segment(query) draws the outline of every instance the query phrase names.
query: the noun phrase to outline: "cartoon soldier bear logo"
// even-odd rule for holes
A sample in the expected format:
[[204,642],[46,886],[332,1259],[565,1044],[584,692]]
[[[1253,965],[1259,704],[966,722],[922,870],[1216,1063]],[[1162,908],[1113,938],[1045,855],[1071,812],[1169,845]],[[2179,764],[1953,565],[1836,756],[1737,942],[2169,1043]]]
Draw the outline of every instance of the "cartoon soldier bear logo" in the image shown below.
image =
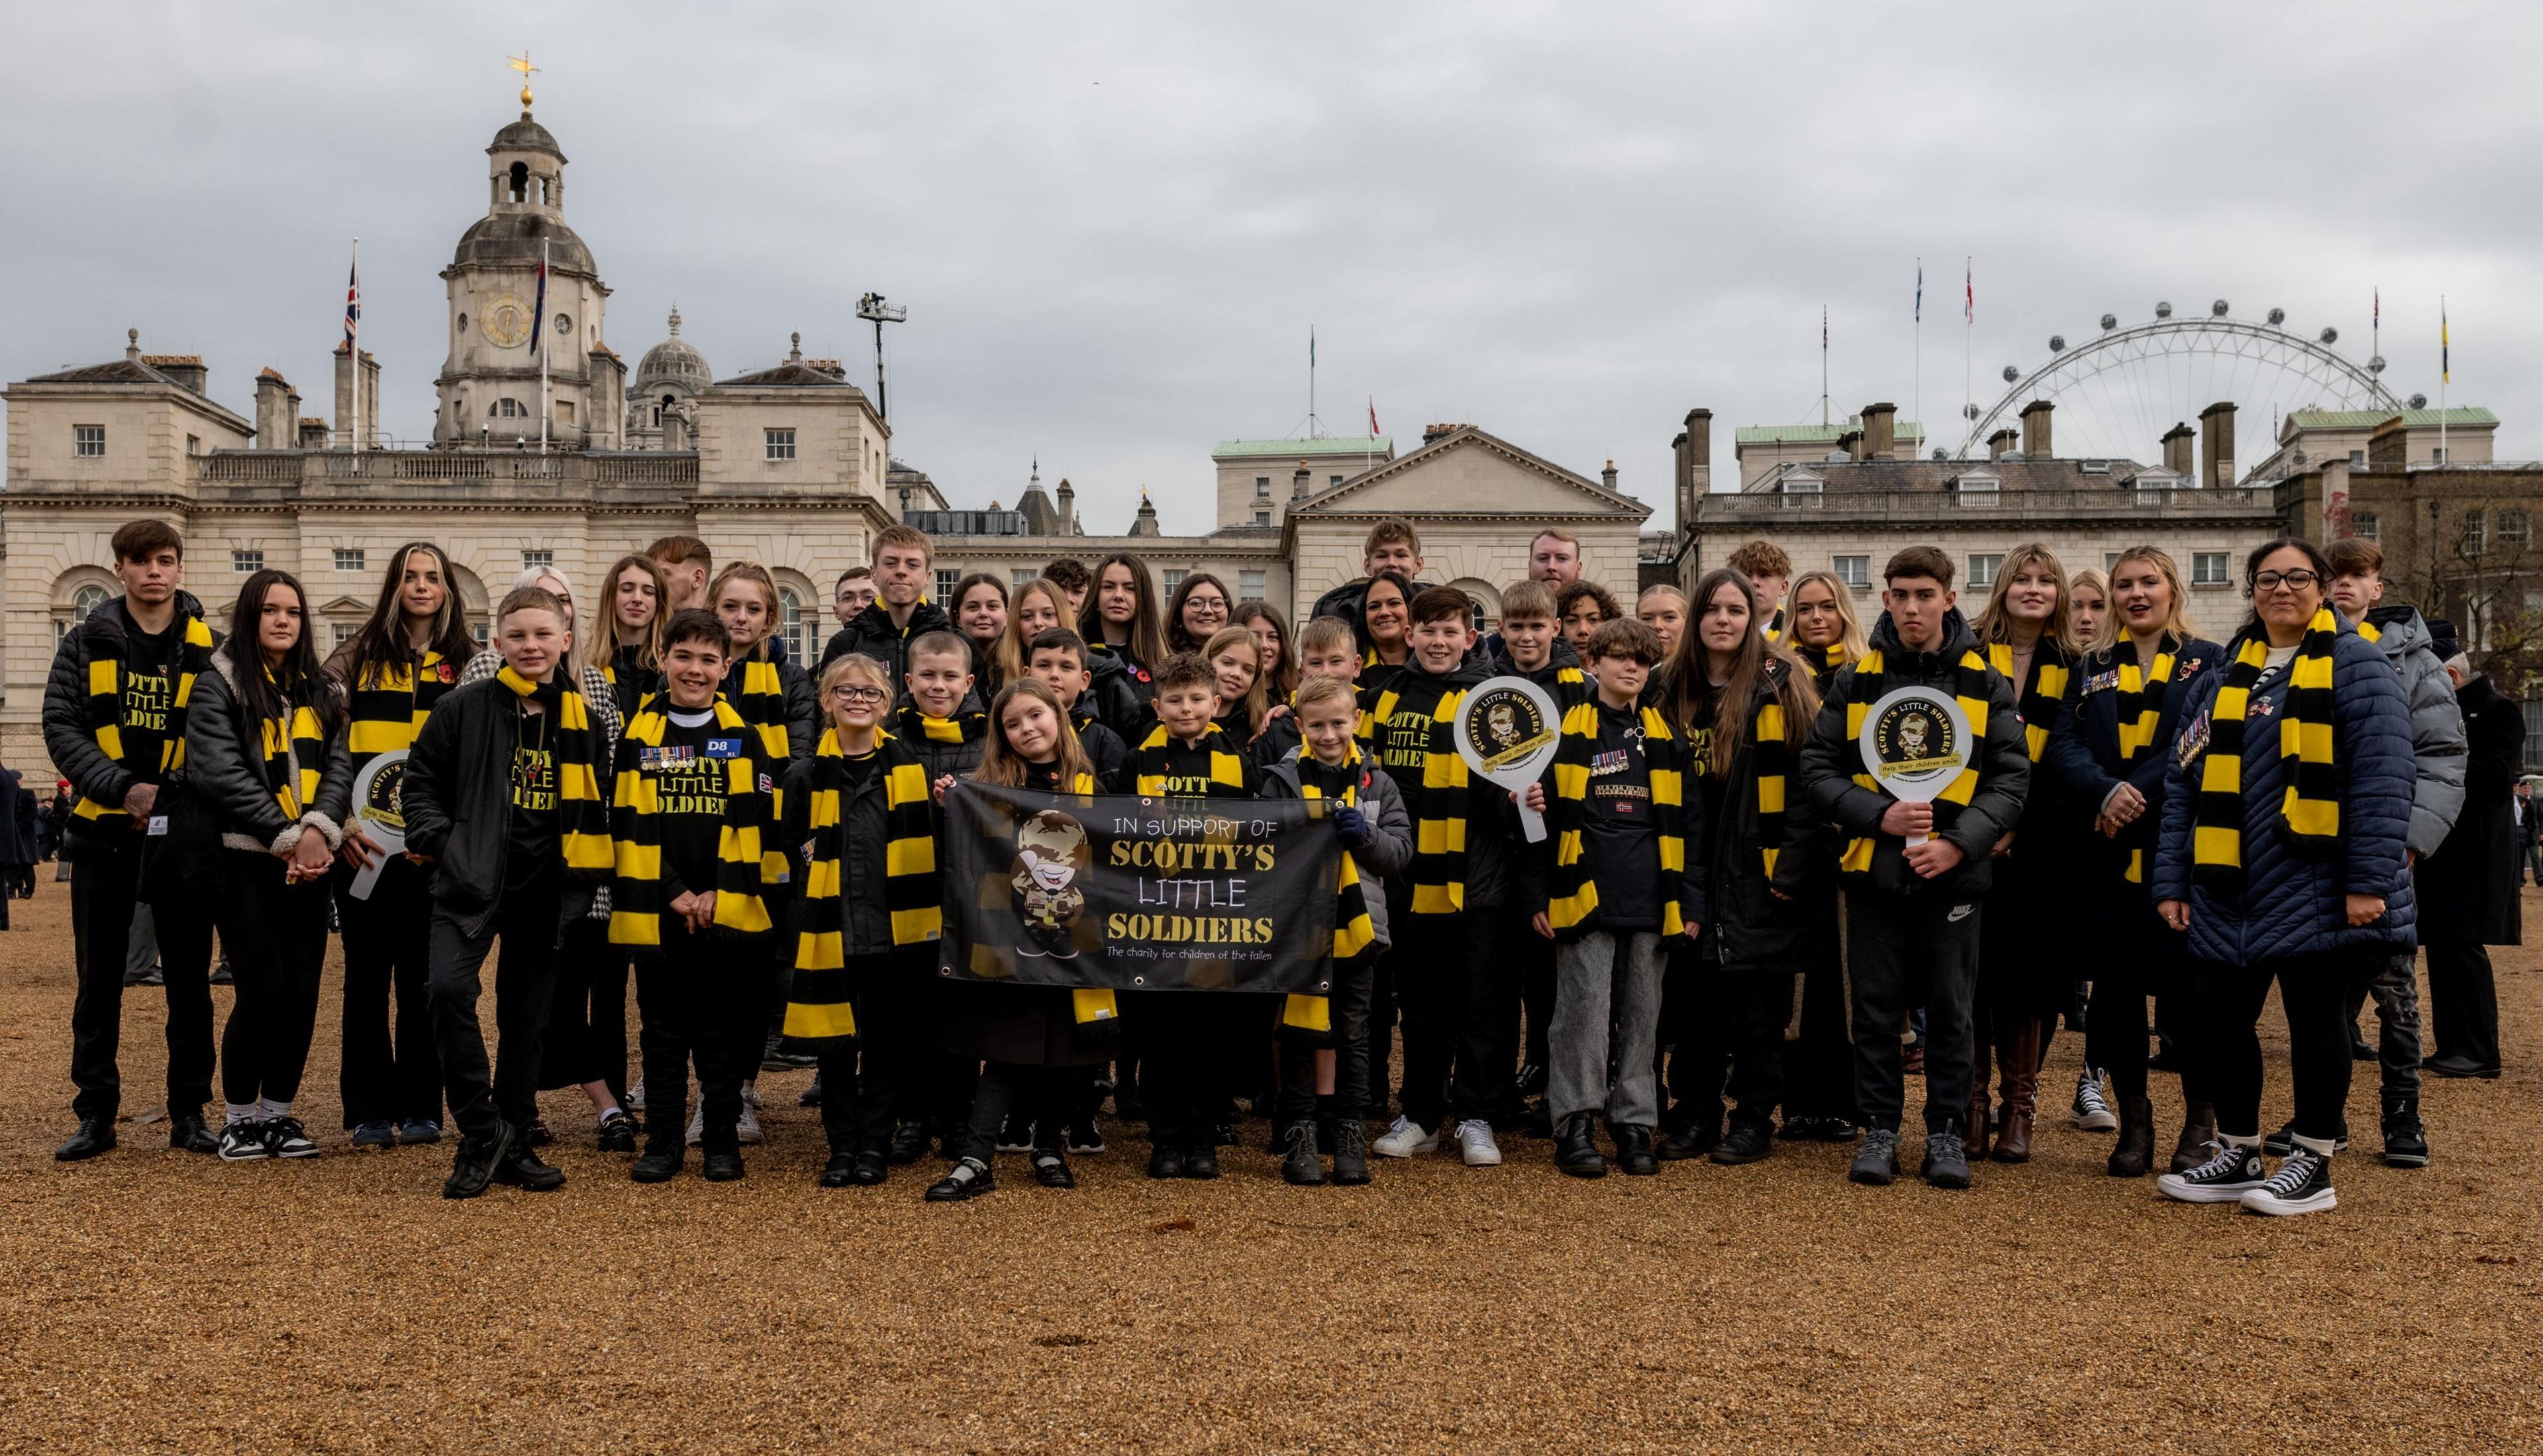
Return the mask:
[[1075,818],[1054,809],[1042,809],[1020,823],[1017,829],[1018,851],[1010,881],[1014,908],[1022,925],[1023,943],[1016,948],[1020,957],[1071,959],[1078,955],[1080,934],[1092,934],[1092,923],[1082,923],[1086,895],[1075,881],[1091,863],[1091,848],[1084,828]]
[[1528,754],[1553,738],[1554,728],[1531,699],[1518,691],[1486,687],[1470,698],[1464,711],[1469,717],[1465,728],[1486,772]]

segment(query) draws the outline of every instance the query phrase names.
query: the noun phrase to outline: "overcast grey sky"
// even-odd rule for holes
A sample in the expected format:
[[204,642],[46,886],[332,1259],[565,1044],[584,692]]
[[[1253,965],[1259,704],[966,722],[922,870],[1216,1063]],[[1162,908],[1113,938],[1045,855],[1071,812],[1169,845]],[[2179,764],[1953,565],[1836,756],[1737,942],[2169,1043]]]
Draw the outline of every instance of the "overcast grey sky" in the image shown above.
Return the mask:
[[1308,328],[1318,336],[1320,415],[1331,433],[1364,430],[1369,400],[1404,448],[1429,420],[1468,421],[1587,475],[1609,458],[1666,523],[1670,437],[1690,406],[1716,411],[1716,480],[1731,471],[1730,426],[1816,418],[1825,305],[1835,410],[1913,396],[1912,273],[1926,261],[1921,402],[1945,439],[1963,398],[1962,258],[1975,255],[1977,398],[1992,401],[2001,365],[2038,363],[2049,335],[2228,297],[2243,317],[2273,305],[2361,357],[2377,286],[2394,388],[2435,394],[2438,294],[2453,321],[2455,402],[2498,411],[2502,456],[2543,456],[2534,235],[2543,181],[2531,63],[2543,35],[2534,6],[2138,3],[2103,6],[1887,4],[1069,6],[16,7],[0,53],[0,375],[115,357],[130,325],[151,351],[202,353],[218,400],[247,412],[257,368],[274,364],[325,414],[349,235],[362,236],[366,344],[382,361],[385,423],[403,437],[427,430],[442,344],[440,268],[485,201],[483,146],[517,111],[504,53],[531,48],[540,117],[570,156],[568,213],[611,286],[608,339],[634,364],[674,303],[719,376],[776,361],[791,332],[870,380],[872,337],[853,305],[870,288],[908,305],[889,354],[895,453],[931,471],[958,506],[1014,501],[1037,451],[1046,480],[1072,477],[1093,530],[1120,530],[1145,484],[1171,531],[1207,528],[1210,443],[1303,428]]

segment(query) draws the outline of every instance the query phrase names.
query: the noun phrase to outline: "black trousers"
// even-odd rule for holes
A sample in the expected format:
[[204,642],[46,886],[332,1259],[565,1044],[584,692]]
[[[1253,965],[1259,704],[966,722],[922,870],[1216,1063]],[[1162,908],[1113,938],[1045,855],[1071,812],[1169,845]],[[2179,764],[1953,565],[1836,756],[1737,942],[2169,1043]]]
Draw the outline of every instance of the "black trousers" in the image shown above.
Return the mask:
[[539,1087],[544,1090],[602,1082],[622,1105],[625,1099],[627,1062],[626,1002],[630,958],[626,949],[609,943],[607,921],[581,917],[563,928],[550,1017],[545,1035]]
[[2345,1109],[2351,1078],[2348,998],[2352,985],[2375,974],[2391,957],[2389,949],[2371,947],[2238,965],[2193,958],[2188,967],[2196,1008],[2195,1051],[2204,1054],[2203,1082],[2214,1104],[2219,1134],[2258,1137],[2264,1074],[2257,1025],[2273,982],[2278,987],[2289,1037],[2294,1134],[2329,1141],[2347,1133]]
[[1033,1123],[1035,1151],[1056,1151],[1062,1149],[1067,1108],[1082,1095],[1085,1068],[1013,1064],[993,1061],[986,1063],[976,1082],[959,1156],[972,1158],[987,1167],[994,1159],[998,1136],[1011,1113],[1023,1111]]
[[[127,835],[121,844],[75,851],[71,895],[78,983],[72,1014],[73,1111],[77,1117],[115,1119],[120,1104],[118,1057],[124,975],[140,867],[140,835]],[[186,953],[166,956],[167,1106],[172,1115],[198,1111],[210,1097],[214,1061],[211,998],[208,985],[210,931],[208,920],[187,907],[173,905],[165,917],[174,946]]]
[[[1734,1121],[1770,1127],[1786,1088],[1784,1032],[1792,1017],[1795,982],[1793,971],[1759,966],[1711,966],[1704,975],[1707,1022],[1729,1054],[1727,1089]],[[1699,1117],[1710,1110],[1697,1108]]]
[[235,989],[233,1008],[223,1030],[220,1052],[222,1095],[227,1104],[245,1106],[263,1099],[287,1104],[297,1097],[314,1035],[327,937],[328,886],[322,881],[287,883],[285,865],[272,854],[227,848],[220,851],[225,893],[214,915],[223,945],[229,950]]
[[757,1065],[764,1043],[764,997],[751,979],[732,975],[728,946],[712,935],[696,935],[666,916],[660,949],[640,951],[633,964],[640,1019],[639,1042],[648,1097],[647,1113],[651,1144],[677,1148],[685,1134],[687,1082],[693,1064],[698,1078],[703,1118],[701,1145],[711,1151],[730,1151],[738,1146],[735,1128],[741,1109],[740,1085]]
[[1974,1044],[1973,1000],[1978,974],[1982,908],[1978,900],[1940,895],[1900,896],[1866,886],[1847,892],[1848,949],[1853,982],[1856,1098],[1868,1126],[1896,1130],[1903,1114],[1904,1091],[1898,1031],[1909,1008],[1921,1006],[1927,1013],[1925,1128],[1936,1131],[1965,1117],[1970,1099]]
[[1363,1108],[1363,1116],[1385,1121],[1391,1101],[1401,1095],[1395,1076],[1395,1040],[1400,1018],[1400,998],[1396,978],[1397,953],[1391,948],[1378,956],[1372,969],[1368,1037],[1368,1098]]
[[2497,992],[2493,967],[2487,947],[2479,943],[2446,941],[2426,946],[2429,980],[2430,1011],[2436,1056],[2467,1060],[2484,1069],[2501,1066]]
[[[2103,921],[2093,937],[2092,989],[2086,1032],[2086,1062],[2109,1073],[2114,1093],[2121,1099],[2144,1098],[2148,1089],[2147,997],[2155,997],[2159,1012],[2182,996],[2186,937],[2162,922],[2143,886],[2119,881],[2104,888],[2110,896]],[[2194,1104],[2207,1102],[2197,1055],[2187,1054],[2182,1086],[2186,1102]]]
[[428,872],[399,856],[388,862],[367,900],[350,895],[350,867],[340,870],[335,881],[346,967],[342,1017],[341,1101],[347,1129],[371,1121],[442,1121],[441,1070],[433,1036],[427,985],[430,907],[426,891]]
[[[1860,1120],[1855,1099],[1849,988],[1836,926],[1831,922],[1814,941],[1801,972],[1801,1009],[1798,1038],[1786,1046],[1785,1109],[1788,1116],[1841,1118],[1850,1122]],[[1838,908],[1831,895],[1823,908],[1832,917]]]
[[830,1152],[838,1156],[886,1148],[898,1120],[924,1120],[930,1073],[948,1058],[937,1048],[937,980],[923,959],[894,955],[867,958],[851,967],[861,987],[852,1000],[858,1035],[815,1042],[822,1091],[821,1117]]
[[1391,954],[1404,1028],[1403,1113],[1415,1123],[1434,1131],[1451,1122],[1492,1118],[1508,1105],[1515,1070],[1518,987],[1515,958],[1496,953],[1495,936],[1506,928],[1495,908],[1474,908],[1451,916],[1391,916],[1396,945]]
[[[1362,1116],[1369,1089],[1369,1014],[1375,956],[1362,955],[1333,965],[1329,1009],[1334,1035],[1335,1072],[1334,1116],[1354,1120]],[[1280,1090],[1275,1111],[1282,1127],[1312,1118],[1316,1114],[1315,1054],[1318,1048],[1303,1038],[1281,1034],[1279,1037]]]
[[1279,998],[1243,992],[1191,990],[1124,993],[1123,1028],[1139,1050],[1141,1085],[1152,1145],[1190,1150],[1211,1147],[1222,1111],[1264,1061]]
[[[536,1117],[536,1088],[545,1025],[552,1002],[560,937],[561,880],[530,886],[506,886],[493,915],[471,932],[456,915],[436,905],[429,927],[429,996],[436,1045],[454,1120],[466,1136],[492,1137],[500,1120],[523,1127]],[[496,1027],[500,1040],[491,1066],[478,1012],[484,964],[499,938],[502,945],[497,972]]]

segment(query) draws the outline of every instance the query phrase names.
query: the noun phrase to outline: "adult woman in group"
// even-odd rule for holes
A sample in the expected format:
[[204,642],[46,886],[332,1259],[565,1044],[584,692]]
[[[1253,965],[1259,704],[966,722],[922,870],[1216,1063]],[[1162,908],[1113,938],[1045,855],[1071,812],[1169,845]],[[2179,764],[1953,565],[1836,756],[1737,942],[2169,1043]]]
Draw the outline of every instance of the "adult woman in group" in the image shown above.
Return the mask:
[[[2310,542],[2281,538],[2251,552],[2244,576],[2255,616],[2191,691],[2164,809],[2153,879],[2158,914],[2187,937],[2194,1009],[2191,1041],[2217,1117],[2213,1156],[2195,1169],[2158,1180],[2164,1194],[2192,1202],[2237,1201],[2254,1212],[2296,1215],[2336,1207],[2330,1162],[2346,1128],[2344,1110],[2351,1074],[2346,989],[2415,943],[2415,907],[2405,846],[2415,779],[2410,711],[2401,681],[2381,651],[2326,604],[2327,562]],[[2294,1113],[2291,1151],[2273,1176],[2261,1163],[2262,1059],[2256,1025],[2273,982],[2278,988],[2288,1029]]]
[[1007,585],[991,573],[973,573],[959,580],[950,609],[956,630],[971,648],[975,689],[983,703],[992,698],[1001,680],[997,647],[1007,625],[1009,602]]
[[1093,692],[1101,721],[1129,742],[1155,694],[1150,674],[1167,652],[1153,578],[1141,558],[1123,551],[1106,557],[1097,565],[1094,581],[1076,625],[1087,646]]
[[[540,1090],[579,1086],[594,1109],[600,1150],[634,1154],[639,1126],[623,1108],[627,1098],[626,995],[629,969],[628,956],[608,943],[609,896],[604,885],[595,896],[592,913],[568,925],[560,940],[554,994],[541,1057]],[[613,763],[623,722],[615,689],[601,667],[588,659],[581,638],[572,628],[576,599],[564,575],[554,567],[533,567],[520,574],[511,588],[535,587],[552,593],[564,609],[569,632],[566,656],[559,671],[570,674],[594,720],[600,763]],[[492,678],[503,665],[501,653],[488,650],[470,660],[462,681]],[[554,1141],[542,1118],[524,1130],[534,1148]]]
[[[2196,635],[2176,563],[2157,547],[2139,546],[2125,551],[2112,567],[2111,591],[2117,602],[2115,638],[2079,660],[2042,762],[2066,791],[2070,815],[2091,824],[2075,863],[2085,916],[2078,939],[2093,988],[2086,1028],[2086,1071],[2077,1095],[2077,1125],[2110,1124],[2091,1115],[2099,1095],[2097,1071],[2107,1073],[2119,1102],[2118,1142],[2107,1163],[2111,1177],[2145,1177],[2153,1154],[2152,1111],[2147,1092],[2146,998],[2177,1002],[2183,939],[2156,914],[2149,873],[2170,785],[2171,752],[2192,688],[2221,667],[2224,649]],[[2213,1119],[2193,1068],[2183,1084],[2189,1110],[2171,1170],[2181,1173],[2202,1161]],[[2167,1004],[2168,1021],[2181,1020],[2181,1007]]]
[[217,865],[192,867],[217,879],[212,915],[233,969],[236,998],[221,1039],[221,1082],[227,1116],[218,1154],[225,1161],[312,1157],[319,1151],[292,1111],[311,1045],[326,947],[328,893],[325,884],[350,794],[342,700],[311,644],[305,594],[291,575],[268,568],[251,575],[234,605],[229,636],[197,682],[186,728],[187,798],[200,800],[218,836]]
[[[427,992],[428,868],[385,852],[368,837],[348,805],[335,885],[345,959],[339,1087],[344,1122],[356,1148],[438,1142],[442,1124],[442,1076],[431,1029]],[[348,763],[355,776],[379,754],[406,751],[440,699],[458,685],[461,667],[475,651],[449,563],[437,546],[416,541],[393,553],[371,615],[328,664],[347,702]],[[352,881],[364,868],[385,857],[367,898],[351,894]]]
[[[2015,828],[1996,845],[1995,882],[1981,927],[1980,983],[1972,1003],[1974,1038],[1970,1104],[1965,1138],[1970,1158],[1990,1153],[2000,1163],[2028,1162],[2036,1115],[2038,1078],[2049,1030],[2073,993],[2066,958],[2052,952],[2066,923],[2065,901],[2072,884],[2077,833],[2068,803],[2052,778],[2035,771]],[[2075,659],[2062,565],[2043,544],[2020,544],[2005,556],[1987,601],[1970,626],[1991,667],[2013,685],[2025,728],[2028,757],[2037,766],[2061,710]],[[1986,1069],[1991,1048],[1999,1070],[2002,1099],[1991,1127]]]
[[[996,680],[1002,684],[1019,680],[1030,672],[1032,644],[1043,632],[1064,627],[1074,631],[1065,588],[1046,577],[1038,577],[1015,589],[1009,604],[1004,628],[995,646]],[[994,694],[983,692],[984,699],[994,698]]]
[[1866,634],[1854,607],[1851,590],[1832,572],[1812,571],[1796,578],[1788,596],[1786,643],[1811,671],[1814,687],[1823,695],[1839,669],[1860,657],[1867,649]]
[[[1370,578],[1362,602],[1361,626],[1365,649],[1364,668],[1394,669],[1409,660],[1410,604],[1416,589],[1406,577],[1394,572],[1383,572]],[[1383,672],[1374,677],[1364,671],[1358,683],[1364,695],[1382,685]]]
[[621,720],[631,718],[644,698],[660,689],[660,642],[667,616],[668,586],[660,565],[648,556],[633,554],[620,558],[605,575],[601,600],[594,604],[591,634],[592,655],[612,689]]
[[1256,640],[1261,661],[1261,673],[1268,699],[1274,705],[1287,705],[1297,686],[1300,674],[1287,617],[1267,600],[1249,599],[1236,607],[1232,621],[1250,632]]
[[1195,572],[1185,576],[1171,591],[1165,615],[1167,648],[1173,651],[1202,651],[1210,638],[1229,624],[1232,599],[1220,579],[1205,572]]
[[2112,605],[2110,584],[2102,572],[2082,568],[2070,574],[2068,584],[2070,636],[2079,652],[2094,651],[2105,645],[2103,633],[2111,622]]

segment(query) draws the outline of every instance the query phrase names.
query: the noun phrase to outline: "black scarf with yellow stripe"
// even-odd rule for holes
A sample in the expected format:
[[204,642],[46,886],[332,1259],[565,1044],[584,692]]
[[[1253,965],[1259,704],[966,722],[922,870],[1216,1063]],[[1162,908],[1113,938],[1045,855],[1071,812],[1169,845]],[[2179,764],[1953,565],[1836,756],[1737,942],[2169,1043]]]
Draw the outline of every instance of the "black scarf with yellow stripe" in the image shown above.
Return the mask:
[[429,649],[415,663],[383,671],[375,666],[364,668],[347,693],[347,751],[355,772],[381,753],[409,749],[434,707],[459,681],[458,666]]
[[[85,725],[102,752],[133,775],[156,783],[185,765],[185,719],[195,679],[208,668],[215,644],[211,630],[199,615],[189,612],[182,617],[183,633],[169,712],[155,763],[137,763],[129,760],[121,738],[122,715],[127,677],[128,637],[106,622],[87,623],[75,630],[86,632],[90,654],[83,712]],[[72,810],[74,818],[95,820],[125,812],[122,805],[102,804],[83,795]]]
[[[2032,763],[2038,763],[2062,703],[2075,658],[2059,644],[2044,636],[2036,645],[2027,681],[2016,683],[2019,714],[2025,726],[2027,754]],[[2014,679],[2015,653],[2010,644],[1994,643],[1985,648],[1988,664],[2010,682]]]
[[1162,723],[1153,727],[1132,755],[1135,792],[1142,797],[1183,798],[1254,798],[1255,788],[1253,761],[1232,750],[1226,736],[1215,723],[1207,726],[1199,738],[1190,745],[1173,737]]
[[[1358,807],[1370,773],[1355,742],[1341,765],[1326,765],[1302,743],[1296,757],[1301,799],[1311,802],[1329,802],[1345,807]],[[1347,848],[1340,856],[1332,958],[1338,962],[1362,954],[1374,943],[1375,935],[1361,879],[1353,856]],[[1317,1045],[1335,1044],[1329,996],[1290,994],[1285,997],[1279,1032]]]
[[1467,690],[1480,679],[1463,673],[1443,676],[1407,668],[1397,673],[1376,695],[1371,714],[1380,762],[1403,796],[1414,833],[1415,854],[1403,877],[1412,888],[1404,913],[1445,916],[1463,911],[1471,782],[1467,762],[1454,748],[1453,722]]
[[1789,739],[1790,725],[1778,693],[1783,675],[1792,669],[1771,656],[1762,663],[1754,693],[1745,745],[1753,771],[1758,828],[1756,843],[1764,876],[1772,880],[1789,837],[1787,803],[1796,764],[1796,753]]
[[[2283,843],[2306,858],[2326,858],[2340,854],[2339,768],[2336,749],[2334,650],[2344,623],[2327,604],[2310,620],[2287,667],[2287,687],[2276,713],[2280,761],[2290,768],[2276,825]],[[2257,623],[2241,632],[2226,649],[2229,664],[2210,707],[2208,739],[2202,753],[2195,814],[2193,875],[2196,882],[2225,892],[2241,889],[2245,873],[2242,839],[2245,817],[2242,772],[2251,693],[2265,671],[2270,645],[2265,626]]]
[[[1599,928],[1599,897],[1585,843],[1589,785],[1600,732],[1600,704],[1592,698],[1566,711],[1552,765],[1554,791],[1546,799],[1545,820],[1555,855],[1545,913],[1559,941],[1572,942]],[[1657,886],[1662,937],[1681,935],[1685,929],[1681,909],[1686,857],[1683,803],[1686,743],[1671,731],[1666,717],[1655,706],[1639,708],[1659,863]]]
[[[846,964],[840,903],[847,854],[843,796],[845,757],[834,727],[824,729],[813,758],[809,805],[810,852],[803,886],[793,973],[783,1031],[788,1036],[820,1039],[857,1035],[852,1000],[856,984]],[[882,854],[886,868],[886,901],[894,947],[914,946],[942,939],[942,900],[936,855],[936,809],[926,768],[905,744],[888,732],[877,731],[877,745],[886,803],[885,844],[854,846],[856,855]]]
[[925,714],[915,702],[904,702],[892,714],[890,732],[914,743],[921,741],[946,745],[978,742],[986,733],[989,722],[985,712],[963,712],[959,707],[952,718],[936,718]]
[[774,639],[764,639],[750,653],[728,669],[722,693],[760,739],[761,749],[771,764],[782,765],[790,760],[789,715],[783,669],[775,654]]
[[[661,921],[671,913],[662,893],[663,825],[657,790],[662,769],[645,766],[644,750],[660,747],[669,724],[658,703],[634,717],[620,736],[612,807],[615,872],[612,883],[609,941],[643,950],[661,946]],[[774,840],[774,774],[779,768],[751,749],[755,743],[738,712],[720,698],[713,703],[714,728],[738,739],[746,748],[724,764],[725,812],[718,839],[712,926],[736,937],[759,936],[773,928],[762,894],[764,843]]]
[[614,868],[607,800],[603,797],[600,741],[583,695],[565,680],[563,668],[547,682],[533,683],[506,665],[496,674],[496,681],[524,702],[534,702],[549,715],[553,731],[548,743],[555,762],[559,799],[560,848],[568,880],[582,883],[605,882]]
[[[2140,664],[2135,641],[2123,637],[2112,650],[2115,673],[2114,698],[2120,776],[2125,778],[2152,747],[2176,670],[2180,639],[2169,633],[2164,635],[2151,664]],[[2145,850],[2140,846],[2131,848],[2122,879],[2129,883],[2143,883]]]
[[[1993,669],[1977,651],[1965,651],[1953,668],[1951,690],[1966,718],[1972,746],[1985,742],[1990,714],[1989,676]],[[1876,646],[1853,665],[1846,714],[1846,744],[1858,742],[1869,708],[1887,694],[1885,651]],[[1969,763],[1932,803],[1934,836],[1939,836],[1972,798],[1978,783],[1977,752],[1971,751]],[[1841,873],[1870,873],[1876,841],[1870,836],[1850,840],[1839,861]],[[1877,793],[1886,793],[1879,781],[1866,770],[1852,775],[1855,785]]]

